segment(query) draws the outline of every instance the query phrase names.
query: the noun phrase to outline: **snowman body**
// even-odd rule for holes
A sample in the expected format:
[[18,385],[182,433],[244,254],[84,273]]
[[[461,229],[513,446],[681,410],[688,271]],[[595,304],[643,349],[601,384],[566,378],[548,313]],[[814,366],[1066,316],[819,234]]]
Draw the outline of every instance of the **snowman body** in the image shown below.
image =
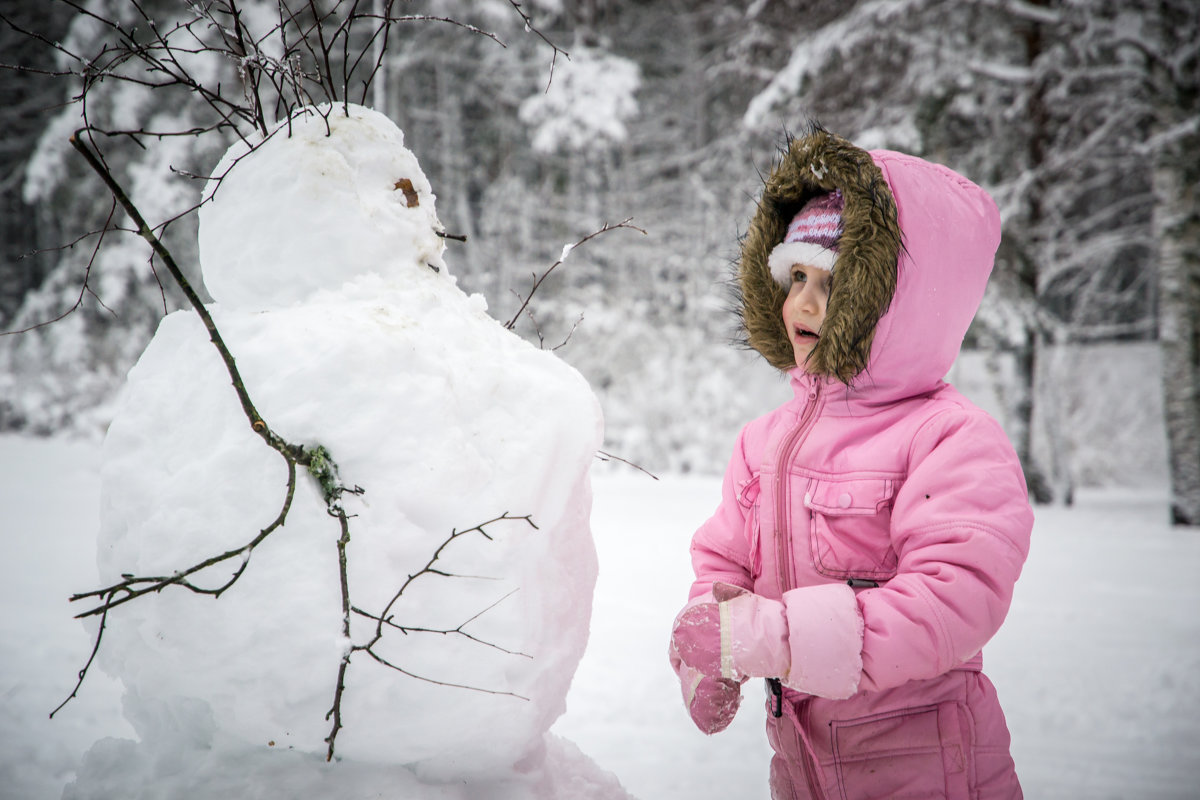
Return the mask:
[[[601,420],[595,396],[575,370],[510,333],[488,316],[482,297],[464,295],[445,266],[431,188],[395,125],[374,111],[337,107],[299,113],[250,153],[235,145],[215,171],[223,177],[201,212],[200,257],[213,315],[263,420],[289,443],[326,447],[346,484],[364,492],[342,498],[350,517],[346,577],[352,611],[349,641],[343,635],[338,521],[327,514],[316,483],[300,474],[287,520],[252,551],[242,576],[216,600],[174,586],[126,605],[110,614],[100,664],[126,684],[126,712],[143,741],[218,730],[252,748],[282,747],[324,754],[340,664],[347,649],[374,641],[370,651],[352,649],[341,705],[338,758],[405,766],[432,779],[475,777],[536,768],[584,648],[597,567],[589,525],[588,469],[600,440]],[[165,575],[249,542],[279,514],[286,496],[287,466],[249,427],[219,356],[195,314],[179,311],[167,317],[129,377],[104,446],[99,564],[103,582],[116,582],[122,574]],[[242,562],[238,559],[197,573],[194,584],[219,587]]]

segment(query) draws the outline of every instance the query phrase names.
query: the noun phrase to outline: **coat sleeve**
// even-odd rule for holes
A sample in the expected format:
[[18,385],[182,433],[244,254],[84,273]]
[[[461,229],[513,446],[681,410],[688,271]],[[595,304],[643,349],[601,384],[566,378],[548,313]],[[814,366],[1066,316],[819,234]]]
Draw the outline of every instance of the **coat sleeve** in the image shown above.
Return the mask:
[[942,674],[974,657],[999,628],[1008,611],[1016,582],[1027,555],[1033,519],[1023,474],[1015,454],[1000,426],[983,412],[954,407],[935,416],[919,430],[911,445],[908,476],[896,497],[891,518],[891,543],[898,556],[897,575],[882,586],[854,593],[846,586],[821,586],[796,589],[783,596],[789,620],[795,689],[829,697],[846,697],[855,690],[877,691]]
[[739,435],[723,481],[721,500],[715,513],[694,534],[690,550],[696,579],[689,592],[689,600],[711,590],[713,582],[719,581],[750,590],[754,589],[751,568],[751,544],[748,534],[748,503],[744,504],[747,489],[757,476],[747,463],[746,447],[749,425]]
[[952,409],[935,416],[913,438],[909,475],[897,496],[892,515],[892,541],[899,558],[897,575],[882,587],[861,592],[857,597],[864,623],[861,689],[878,690],[942,674],[975,656],[999,628],[1008,611],[1016,582],[1028,553],[1033,517],[1021,466],[999,423],[977,410]]

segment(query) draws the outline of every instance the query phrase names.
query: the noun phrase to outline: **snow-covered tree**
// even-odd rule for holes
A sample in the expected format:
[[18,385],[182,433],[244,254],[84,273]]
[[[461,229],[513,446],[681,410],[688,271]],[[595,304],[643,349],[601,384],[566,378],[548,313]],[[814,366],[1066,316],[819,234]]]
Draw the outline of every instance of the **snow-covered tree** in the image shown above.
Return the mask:
[[[1154,338],[1163,296],[1157,287],[1155,209],[1161,230],[1187,231],[1156,197],[1170,195],[1189,146],[1188,33],[1194,3],[1140,0],[866,0],[760,0],[735,4],[710,0],[523,2],[518,7],[561,51],[530,35],[509,0],[404,2],[404,14],[452,18],[494,35],[507,46],[440,22],[396,24],[368,100],[401,125],[442,197],[439,209],[460,264],[461,285],[485,293],[497,317],[507,318],[564,244],[627,216],[648,235],[610,237],[603,246],[577,252],[539,288],[539,301],[517,330],[560,353],[587,374],[606,402],[612,450],[653,467],[720,469],[737,422],[763,406],[770,388],[732,397],[707,383],[708,371],[737,370],[750,362],[727,348],[734,331],[721,286],[769,160],[785,134],[812,117],[866,145],[908,149],[958,168],[987,187],[1001,204],[1006,226],[993,285],[969,343],[997,351],[1020,379],[1005,385],[1004,423],[1020,452],[1036,496],[1067,498],[1076,480],[1073,433],[1059,423],[1071,409],[1055,378],[1061,343]],[[534,149],[535,136],[558,125],[560,143],[586,126],[586,118],[543,114],[569,86],[568,71],[600,58],[637,67],[636,112],[623,115],[624,139],[594,134],[595,149]],[[102,351],[124,370],[135,347],[105,346],[89,353],[67,347],[65,326],[51,366],[35,376],[33,349],[17,364],[0,341],[1,372],[29,364],[20,381],[43,399],[68,390],[64,374],[103,372]],[[85,294],[89,331],[107,325],[147,328],[164,305],[142,254],[133,295],[144,298],[144,318],[106,302],[123,316],[116,321]],[[38,201],[66,221],[88,212],[97,228],[109,208],[86,202],[96,192],[69,193],[91,179],[75,165],[62,191]],[[674,412],[695,402],[695,386],[720,420],[698,432]],[[59,310],[79,296],[79,285],[64,281],[42,306]],[[50,418],[53,402],[30,401],[24,423]],[[61,257],[87,261],[87,241]],[[124,155],[117,149],[112,164],[124,176]],[[238,2],[249,14],[265,0]],[[129,160],[151,158],[129,146]],[[701,350],[677,357],[689,341]],[[387,3],[361,0],[362,10]]]
[[1135,101],[1126,111],[1142,121],[1144,133],[1137,150],[1146,157],[1152,171],[1153,203],[1153,228],[1160,285],[1160,311],[1159,336],[1163,351],[1163,382],[1172,490],[1172,517],[1175,524],[1200,525],[1200,297],[1200,160],[1196,155],[1200,150],[1200,7],[1185,0],[1168,0],[1147,4],[1146,14],[1122,17],[1105,32],[1126,57],[1121,64],[1139,80]]
[[[118,46],[144,47],[154,35],[135,5],[119,0],[93,0],[74,16],[60,43],[44,46],[57,57],[58,97],[23,175],[22,191],[25,203],[53,213],[57,237],[54,261],[40,281],[29,287],[5,328],[19,332],[0,341],[0,427],[45,432],[61,429],[102,430],[109,414],[107,403],[164,313],[180,304],[182,295],[156,276],[149,248],[141,240],[113,231],[119,213],[99,180],[72,152],[69,139],[76,129],[89,125],[114,133],[106,142],[106,158],[185,265],[194,265],[195,217],[175,219],[197,203],[199,187],[185,175],[201,173],[229,143],[228,136],[193,136],[186,132],[216,124],[211,111],[182,85],[153,90],[146,82],[116,79],[129,71]],[[165,31],[190,20],[192,12],[173,0],[151,0],[139,7]],[[234,65],[200,55],[185,65],[205,78],[236,80]],[[54,40],[35,18],[19,29],[24,36]],[[22,24],[9,18],[10,29]],[[79,102],[86,90],[87,106]]]
[[[0,330],[6,329],[26,290],[42,281],[50,255],[35,252],[41,247],[56,245],[57,230],[48,211],[26,203],[22,191],[26,166],[41,133],[46,115],[62,101],[60,86],[50,73],[54,68],[54,54],[40,41],[23,33],[12,25],[0,24],[0,60],[13,68],[0,73],[0,119],[6,132],[0,144]],[[10,3],[4,7],[15,25],[27,30],[37,28],[57,38],[61,37],[69,21],[66,7],[27,3]]]

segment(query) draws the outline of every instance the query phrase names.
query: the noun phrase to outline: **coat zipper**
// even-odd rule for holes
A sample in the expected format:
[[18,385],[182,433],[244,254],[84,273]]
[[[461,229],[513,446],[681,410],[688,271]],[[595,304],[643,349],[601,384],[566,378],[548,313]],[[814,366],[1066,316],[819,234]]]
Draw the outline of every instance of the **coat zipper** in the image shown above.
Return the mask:
[[[796,428],[791,432],[781,448],[775,478],[775,535],[778,578],[781,596],[794,587],[792,562],[791,529],[788,514],[787,493],[787,465],[814,425],[821,400],[820,384],[816,383],[809,394],[809,401]],[[796,716],[797,729],[796,734],[810,796],[814,798],[825,797],[815,776],[816,761],[803,730],[808,718],[807,699],[800,701],[806,705]],[[782,704],[782,695],[778,700]]]
[[816,777],[817,762],[809,738],[805,732],[810,716],[810,707],[811,697],[804,700],[805,705],[802,712],[797,714],[799,725],[797,733],[800,740],[799,744],[803,757],[805,774],[810,796],[816,800],[826,797]]
[[778,579],[781,595],[793,588],[793,571],[791,567],[791,535],[790,526],[787,521],[787,465],[813,425],[821,399],[820,394],[820,384],[816,384],[809,394],[809,401],[796,428],[791,432],[781,448],[775,476],[775,532]]

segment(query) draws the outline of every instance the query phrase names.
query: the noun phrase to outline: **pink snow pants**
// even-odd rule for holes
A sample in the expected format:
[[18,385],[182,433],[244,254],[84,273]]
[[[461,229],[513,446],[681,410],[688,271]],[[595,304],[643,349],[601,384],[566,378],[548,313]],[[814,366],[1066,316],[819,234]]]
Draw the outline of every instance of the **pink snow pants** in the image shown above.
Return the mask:
[[[883,692],[860,694],[846,700],[834,701],[786,692],[781,703],[768,695],[767,735],[775,754],[770,766],[771,800],[1020,800],[1022,794],[1009,749],[1010,737],[993,685],[981,672],[959,669],[927,681],[917,681]],[[781,717],[773,713],[780,704]]]

